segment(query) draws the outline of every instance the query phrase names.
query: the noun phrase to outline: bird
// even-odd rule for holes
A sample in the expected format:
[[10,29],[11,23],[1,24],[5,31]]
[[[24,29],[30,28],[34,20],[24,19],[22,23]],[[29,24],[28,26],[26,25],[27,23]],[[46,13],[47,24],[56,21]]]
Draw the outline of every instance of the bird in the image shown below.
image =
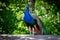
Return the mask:
[[[27,6],[25,11],[24,14],[24,21],[27,27],[32,33],[33,31],[32,29],[34,29],[34,32],[35,35],[41,35],[46,34],[47,36],[48,33],[45,26],[41,20],[38,16],[34,14],[30,14],[29,7],[30,6]],[[30,28],[31,29],[29,29],[29,28]]]

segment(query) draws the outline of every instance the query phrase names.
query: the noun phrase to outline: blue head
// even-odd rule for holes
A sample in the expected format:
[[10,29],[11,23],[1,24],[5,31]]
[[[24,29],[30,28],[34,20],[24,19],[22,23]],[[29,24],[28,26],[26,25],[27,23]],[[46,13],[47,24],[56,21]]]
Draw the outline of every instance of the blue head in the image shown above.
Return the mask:
[[32,16],[30,15],[29,11],[29,7],[27,5],[26,10],[24,14],[24,21],[27,23],[34,24],[34,20]]

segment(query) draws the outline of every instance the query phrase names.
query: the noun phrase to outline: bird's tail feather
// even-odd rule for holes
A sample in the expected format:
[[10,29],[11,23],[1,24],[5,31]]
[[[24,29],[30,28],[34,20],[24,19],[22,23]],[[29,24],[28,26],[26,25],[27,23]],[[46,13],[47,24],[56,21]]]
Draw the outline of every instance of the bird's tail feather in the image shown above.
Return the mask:
[[40,20],[42,24],[43,33],[46,35],[48,35],[48,31],[47,31],[45,26],[44,23]]

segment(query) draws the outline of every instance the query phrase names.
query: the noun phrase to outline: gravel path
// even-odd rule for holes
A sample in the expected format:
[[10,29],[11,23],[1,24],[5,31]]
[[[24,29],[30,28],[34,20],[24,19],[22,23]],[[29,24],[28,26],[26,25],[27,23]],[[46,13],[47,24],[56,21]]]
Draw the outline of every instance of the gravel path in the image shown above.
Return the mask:
[[1,33],[0,38],[0,40],[60,40],[60,36],[58,35],[10,35],[6,34],[2,35]]

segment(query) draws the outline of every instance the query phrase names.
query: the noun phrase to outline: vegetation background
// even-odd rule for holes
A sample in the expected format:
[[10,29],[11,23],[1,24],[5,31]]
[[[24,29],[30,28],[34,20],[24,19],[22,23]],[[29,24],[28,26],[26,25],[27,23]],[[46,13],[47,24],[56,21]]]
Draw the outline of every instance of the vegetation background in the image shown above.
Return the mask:
[[[25,24],[23,20],[23,16],[22,16],[24,13],[26,8],[27,0],[0,0],[0,34],[29,34],[29,30],[27,29]],[[35,0],[35,11],[38,16],[44,23],[46,27],[49,34],[50,35],[60,35],[60,0]]]

